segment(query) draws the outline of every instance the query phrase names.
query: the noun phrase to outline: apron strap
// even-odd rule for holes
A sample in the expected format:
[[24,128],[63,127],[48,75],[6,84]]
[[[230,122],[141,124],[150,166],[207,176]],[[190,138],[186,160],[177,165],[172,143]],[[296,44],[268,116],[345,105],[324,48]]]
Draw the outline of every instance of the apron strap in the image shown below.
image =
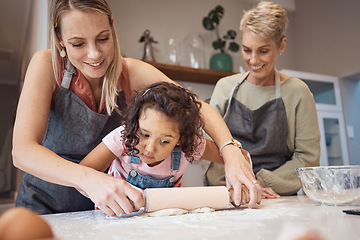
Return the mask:
[[64,75],[62,81],[61,86],[67,89],[69,88],[72,78],[73,74],[77,73],[76,72],[75,68],[72,64],[68,58],[67,60],[66,69],[64,71]]
[[229,96],[229,97],[226,110],[224,115],[223,118],[224,120],[227,117],[231,103],[232,99],[234,95],[238,90],[239,87],[242,82],[246,79],[250,72],[248,71],[242,78],[238,84],[234,87]]
[[[239,87],[247,77],[248,76],[250,72],[248,71],[242,78],[236,86],[234,87],[229,96],[227,107],[224,115],[223,118],[224,119],[226,118],[229,111],[230,105],[233,98],[233,97],[238,90]],[[275,97],[276,99],[281,97],[280,77],[280,76],[279,72],[275,69]]]
[[278,71],[276,69],[275,72],[275,96],[276,98],[280,98],[281,97],[280,84],[280,75]]
[[176,171],[179,170],[180,165],[181,161],[181,155],[182,147],[180,145],[176,145],[173,150],[171,154],[172,159],[171,160],[171,169],[172,171]]
[[133,150],[131,154],[130,163],[136,164],[139,165],[140,163],[140,158],[136,157],[135,155],[135,151]]

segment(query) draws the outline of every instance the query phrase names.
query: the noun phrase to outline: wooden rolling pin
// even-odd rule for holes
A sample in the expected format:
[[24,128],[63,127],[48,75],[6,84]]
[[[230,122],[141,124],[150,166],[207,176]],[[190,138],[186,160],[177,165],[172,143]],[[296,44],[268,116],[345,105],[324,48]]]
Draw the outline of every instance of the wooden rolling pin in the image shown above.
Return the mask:
[[228,207],[230,199],[228,189],[224,186],[216,186],[212,187],[186,187],[164,188],[148,188],[144,190],[145,206],[144,208],[145,212],[151,212],[164,209],[175,208],[179,208],[187,210],[192,210],[203,207],[207,207],[215,209],[223,209]]

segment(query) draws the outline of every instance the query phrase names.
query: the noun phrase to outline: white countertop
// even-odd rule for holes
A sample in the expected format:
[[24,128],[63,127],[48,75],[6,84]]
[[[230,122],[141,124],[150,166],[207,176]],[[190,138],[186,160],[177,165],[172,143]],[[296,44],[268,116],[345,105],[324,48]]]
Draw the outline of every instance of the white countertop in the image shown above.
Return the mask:
[[305,195],[286,197],[273,200],[269,199],[263,200],[261,204],[254,209],[243,208],[206,213],[188,214],[176,216],[158,217],[147,217],[146,213],[135,216],[123,218],[109,218],[103,212],[99,210],[58,214],[44,215],[58,239],[129,239],[133,240],[140,239],[152,240],[171,239],[224,239],[229,240],[233,239],[260,240],[270,239],[275,240],[288,240],[309,229],[317,229],[326,240],[335,240],[360,239],[360,215],[345,215],[340,210],[347,209],[360,209],[360,201],[347,206],[326,206],[314,202]]

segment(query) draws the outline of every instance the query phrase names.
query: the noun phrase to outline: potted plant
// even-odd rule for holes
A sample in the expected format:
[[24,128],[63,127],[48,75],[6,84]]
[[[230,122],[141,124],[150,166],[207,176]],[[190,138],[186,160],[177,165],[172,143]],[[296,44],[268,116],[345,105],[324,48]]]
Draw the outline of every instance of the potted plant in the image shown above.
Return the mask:
[[234,40],[237,34],[235,30],[228,30],[226,34],[221,37],[219,31],[219,27],[220,21],[224,15],[224,8],[220,5],[218,5],[208,13],[208,15],[204,17],[202,23],[204,28],[209,31],[215,31],[217,39],[211,43],[215,50],[220,50],[220,52],[213,55],[210,60],[210,68],[215,70],[232,71],[232,57],[224,50],[228,49],[229,51],[236,52],[239,50],[239,45]]

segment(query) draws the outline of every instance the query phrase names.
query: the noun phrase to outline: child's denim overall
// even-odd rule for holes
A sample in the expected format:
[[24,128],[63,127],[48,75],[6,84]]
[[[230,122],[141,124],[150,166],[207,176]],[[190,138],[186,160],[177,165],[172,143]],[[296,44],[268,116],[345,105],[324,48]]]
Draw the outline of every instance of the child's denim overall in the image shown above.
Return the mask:
[[[144,175],[140,174],[137,170],[133,169],[130,171],[126,180],[131,184],[142,189],[150,188],[154,188],[173,187],[175,183],[175,174],[179,169],[181,161],[181,146],[176,146],[172,152],[171,155],[171,174],[170,176],[163,179],[157,179],[149,175]],[[137,157],[132,154],[131,158],[130,163],[134,164],[139,165],[141,160]]]

